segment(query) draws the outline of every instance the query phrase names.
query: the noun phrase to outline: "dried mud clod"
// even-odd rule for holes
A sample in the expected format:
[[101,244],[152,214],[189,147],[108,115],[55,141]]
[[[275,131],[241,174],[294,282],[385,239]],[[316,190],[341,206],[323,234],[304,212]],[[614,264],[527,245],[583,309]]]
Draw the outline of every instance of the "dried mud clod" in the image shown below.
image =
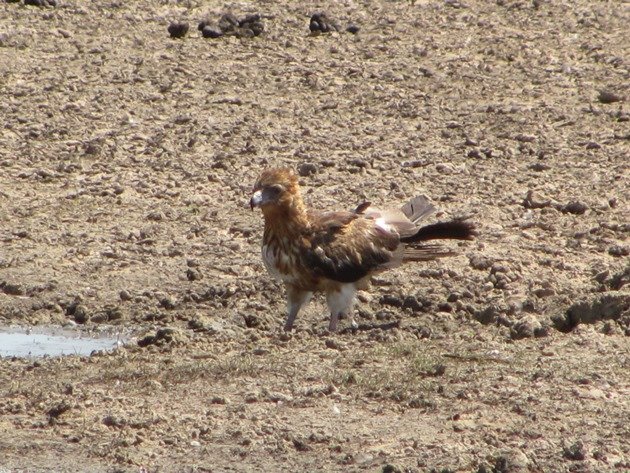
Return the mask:
[[312,33],[316,34],[321,33],[338,32],[340,28],[337,22],[331,18],[324,12],[319,12],[313,14],[310,19],[309,29]]
[[211,21],[206,19],[201,21],[198,25],[198,30],[202,32],[202,37],[214,39],[224,36],[235,36],[241,38],[255,37],[260,36],[265,29],[261,14],[249,14],[239,19],[234,14],[226,13],[219,20],[215,26]]
[[581,324],[593,324],[603,320],[614,320],[621,324],[627,324],[630,318],[630,295],[623,293],[609,293],[590,299],[577,302],[570,306],[565,313],[556,315],[552,320],[556,329],[562,332],[569,332]]
[[181,38],[185,37],[188,32],[189,28],[189,24],[185,22],[173,22],[169,24],[169,25],[167,30],[171,38]]
[[158,329],[154,335],[148,335],[138,340],[137,344],[141,347],[146,347],[150,345],[156,345],[160,346],[166,344],[181,342],[184,340],[181,333],[174,329],[169,327],[168,327]]
[[599,92],[598,97],[599,102],[605,104],[609,104],[619,102],[623,102],[624,99],[621,95],[609,90],[604,89]]
[[24,5],[32,6],[45,7],[49,6],[54,7],[58,6],[57,5],[57,1],[55,0],[25,0]]

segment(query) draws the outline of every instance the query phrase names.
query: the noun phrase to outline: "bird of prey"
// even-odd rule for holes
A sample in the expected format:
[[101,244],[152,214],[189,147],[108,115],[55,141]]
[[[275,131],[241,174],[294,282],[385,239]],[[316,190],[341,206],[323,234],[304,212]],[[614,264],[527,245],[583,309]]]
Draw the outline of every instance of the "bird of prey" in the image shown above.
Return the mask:
[[456,220],[420,226],[419,222],[434,211],[434,207],[422,196],[413,199],[398,210],[380,210],[365,202],[352,211],[321,212],[307,209],[302,199],[297,177],[289,168],[271,168],[263,171],[255,184],[250,202],[251,208],[260,207],[264,217],[264,231],[262,245],[262,257],[268,273],[285,284],[288,299],[287,316],[284,329],[290,331],[301,307],[309,301],[314,292],[324,292],[330,312],[329,332],[336,331],[340,315],[346,315],[352,321],[353,302],[357,290],[367,288],[371,276],[407,262],[426,261],[456,254],[436,245],[426,244],[427,240],[444,239],[471,240],[475,234],[473,225],[467,222]]

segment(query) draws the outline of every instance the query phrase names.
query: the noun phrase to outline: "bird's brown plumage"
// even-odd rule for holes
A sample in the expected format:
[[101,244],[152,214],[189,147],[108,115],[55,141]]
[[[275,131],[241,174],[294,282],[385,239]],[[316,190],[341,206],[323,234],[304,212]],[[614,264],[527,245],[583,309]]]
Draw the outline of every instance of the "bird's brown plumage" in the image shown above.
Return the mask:
[[307,209],[303,203],[297,177],[290,169],[267,169],[261,174],[255,185],[250,204],[252,208],[260,207],[264,215],[265,225],[262,248],[263,260],[269,272],[286,285],[288,298],[288,314],[285,329],[290,330],[301,307],[315,291],[325,292],[331,315],[329,330],[335,331],[340,314],[351,315],[355,291],[366,287],[370,276],[408,261],[425,261],[455,254],[438,246],[423,243],[428,240],[449,238],[472,239],[475,230],[469,223],[458,221],[442,222],[422,227],[417,224],[434,210],[426,198],[418,196],[399,210],[380,211],[367,203],[360,204],[355,211],[320,212]]

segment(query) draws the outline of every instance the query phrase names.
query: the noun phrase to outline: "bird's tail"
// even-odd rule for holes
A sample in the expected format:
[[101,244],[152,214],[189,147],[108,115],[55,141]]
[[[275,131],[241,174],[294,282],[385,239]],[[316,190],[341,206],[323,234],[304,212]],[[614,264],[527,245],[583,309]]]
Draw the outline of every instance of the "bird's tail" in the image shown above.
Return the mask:
[[472,240],[476,233],[474,225],[468,222],[457,220],[446,222],[440,222],[421,227],[415,234],[403,237],[399,240],[403,243],[416,243],[430,240],[443,239]]

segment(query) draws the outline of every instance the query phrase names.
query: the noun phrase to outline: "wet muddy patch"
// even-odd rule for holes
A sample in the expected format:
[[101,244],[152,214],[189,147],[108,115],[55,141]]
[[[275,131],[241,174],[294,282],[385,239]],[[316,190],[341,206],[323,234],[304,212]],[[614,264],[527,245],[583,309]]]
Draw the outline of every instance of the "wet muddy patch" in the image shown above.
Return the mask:
[[96,351],[111,351],[124,344],[126,339],[121,332],[111,331],[104,331],[96,333],[51,326],[39,327],[6,327],[0,327],[0,357],[25,357],[62,356],[75,355],[86,356]]

